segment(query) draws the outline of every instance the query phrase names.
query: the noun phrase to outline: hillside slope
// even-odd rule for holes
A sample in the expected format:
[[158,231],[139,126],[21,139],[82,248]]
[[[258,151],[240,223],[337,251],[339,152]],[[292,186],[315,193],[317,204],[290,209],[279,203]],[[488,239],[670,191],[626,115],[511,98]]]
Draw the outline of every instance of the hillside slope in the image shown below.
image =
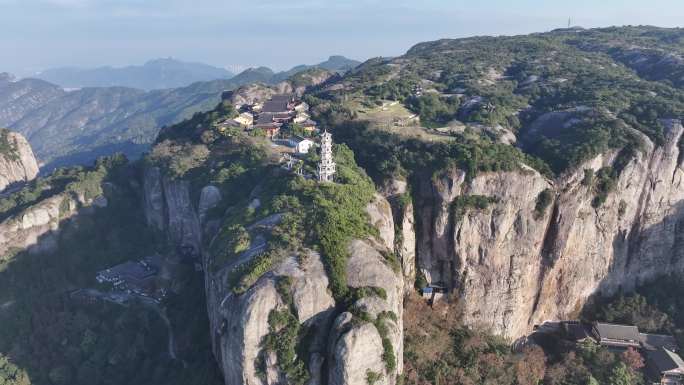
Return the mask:
[[155,138],[160,127],[188,118],[197,112],[209,109],[217,104],[223,91],[240,85],[225,81],[198,83],[184,88],[146,92],[129,88],[86,88],[78,91],[66,92],[54,85],[40,80],[25,79],[14,82],[0,83],[0,124],[24,135],[32,145],[37,156],[48,170],[61,165],[91,163],[96,157],[120,151],[131,157],[137,157]]
[[[563,30],[542,34],[496,38],[482,37],[421,43],[399,58],[372,60],[308,98],[321,119],[335,127],[334,134],[355,150],[359,162],[382,185],[402,179],[409,182],[416,242],[417,284],[445,285],[459,301],[464,322],[517,339],[541,321],[576,318],[591,296],[612,294],[684,270],[681,253],[684,195],[681,147],[684,92],[677,83],[684,65],[676,59],[681,54],[684,31],[630,27],[581,31]],[[419,121],[384,120],[375,118],[397,102],[418,116]]]

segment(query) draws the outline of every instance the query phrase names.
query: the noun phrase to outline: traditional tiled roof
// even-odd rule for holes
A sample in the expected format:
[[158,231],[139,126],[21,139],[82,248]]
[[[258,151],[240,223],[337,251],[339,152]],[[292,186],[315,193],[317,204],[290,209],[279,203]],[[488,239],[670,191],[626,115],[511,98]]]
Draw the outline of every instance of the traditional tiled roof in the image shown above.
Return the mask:
[[680,356],[673,352],[667,349],[659,349],[654,351],[649,351],[647,354],[650,362],[659,373],[668,372],[672,372],[672,371],[684,374],[684,362]]
[[273,115],[271,114],[267,114],[261,113],[263,114],[260,114],[256,122],[256,124],[262,124],[273,123]]
[[563,326],[568,337],[576,341],[582,341],[590,337],[590,334],[588,330],[586,325],[580,322],[564,322]]
[[272,96],[270,100],[272,101],[283,102],[288,102],[288,103],[293,100],[292,95],[288,94],[277,94],[273,96]]
[[640,333],[640,340],[644,349],[651,350],[656,350],[662,348],[667,349],[671,351],[677,351],[678,347],[677,343],[674,337],[670,335],[650,334],[644,333]]
[[635,326],[612,324],[596,322],[594,326],[599,338],[602,340],[607,340],[619,342],[638,343],[640,342],[640,337],[638,328]]
[[269,123],[257,124],[254,126],[255,128],[272,129],[276,129],[281,127],[282,125],[281,123],[273,122],[267,122]]
[[292,99],[291,95],[274,95],[269,101],[265,102],[261,112],[268,113],[281,113],[286,112],[290,110],[289,105]]

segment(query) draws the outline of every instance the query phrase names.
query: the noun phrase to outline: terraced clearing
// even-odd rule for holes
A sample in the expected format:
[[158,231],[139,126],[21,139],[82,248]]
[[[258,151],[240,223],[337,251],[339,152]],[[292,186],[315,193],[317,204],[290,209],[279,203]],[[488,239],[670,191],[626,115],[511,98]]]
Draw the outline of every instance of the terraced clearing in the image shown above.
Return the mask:
[[369,122],[371,128],[385,131],[393,133],[405,138],[413,138],[428,142],[447,141],[451,139],[449,135],[438,133],[433,130],[420,126],[419,118],[401,103],[394,101],[385,101],[382,106],[378,106],[374,108],[362,108],[358,109],[358,119]]

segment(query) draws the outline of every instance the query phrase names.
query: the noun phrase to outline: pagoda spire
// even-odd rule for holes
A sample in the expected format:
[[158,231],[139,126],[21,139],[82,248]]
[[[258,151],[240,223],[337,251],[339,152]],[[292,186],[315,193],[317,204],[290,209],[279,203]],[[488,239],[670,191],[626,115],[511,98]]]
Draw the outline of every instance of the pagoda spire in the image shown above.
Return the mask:
[[318,165],[318,171],[319,181],[324,182],[332,182],[336,171],[336,163],[334,162],[332,150],[332,135],[325,129],[321,137],[321,157],[320,161]]

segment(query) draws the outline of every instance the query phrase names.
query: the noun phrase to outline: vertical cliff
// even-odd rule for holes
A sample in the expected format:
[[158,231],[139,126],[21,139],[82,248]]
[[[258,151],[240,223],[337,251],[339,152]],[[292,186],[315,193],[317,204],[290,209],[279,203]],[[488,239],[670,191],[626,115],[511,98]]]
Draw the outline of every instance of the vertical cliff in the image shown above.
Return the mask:
[[37,162],[30,146],[26,139],[20,134],[4,129],[0,129],[0,192],[12,184],[26,182],[35,178],[39,171]]
[[[240,261],[231,263],[214,272],[210,269],[206,272],[208,303],[215,354],[224,373],[226,384],[290,384],[288,363],[279,362],[273,351],[267,349],[269,337],[275,333],[286,333],[294,327],[298,330],[298,353],[308,374],[307,384],[333,384],[364,385],[368,375],[378,375],[378,384],[395,384],[397,375],[402,369],[403,344],[402,315],[403,281],[400,270],[395,270],[382,254],[392,253],[394,230],[391,209],[385,198],[377,196],[367,209],[372,223],[377,224],[379,239],[355,240],[348,245],[347,284],[350,288],[368,291],[351,304],[343,304],[336,301],[328,288],[329,280],[320,255],[308,249],[286,257],[243,292],[230,285],[232,275]],[[273,316],[291,311],[295,318],[294,324],[282,325],[274,331]],[[206,255],[205,265],[211,265],[215,256]],[[288,290],[282,291],[282,282],[288,282]],[[388,366],[389,353],[394,361]],[[246,253],[241,258],[249,258]]]
[[[616,164],[617,151],[601,155],[555,181],[548,180],[530,168],[514,172],[481,173],[469,181],[464,173],[456,169],[447,170],[438,176],[421,178],[416,199],[420,238],[417,245],[418,265],[430,282],[446,284],[459,298],[465,321],[513,338],[523,335],[535,324],[548,320],[575,317],[589,296],[595,293],[612,293],[620,289],[628,290],[638,284],[684,268],[682,227],[684,218],[684,189],[682,185],[683,170],[679,162],[679,143],[684,129],[679,121],[666,121],[666,143],[657,147],[643,136],[644,146],[621,170],[604,202],[597,200],[596,181],[588,177]],[[539,202],[543,200],[551,201],[547,207]],[[486,203],[472,205],[473,200]]]
[[[234,236],[237,228],[229,227],[228,233],[216,233],[206,213],[221,202],[221,196],[214,186],[203,187],[199,202],[192,202],[189,183],[164,177],[159,168],[149,167],[144,174],[144,204],[146,217],[149,224],[166,233],[176,246],[197,245],[203,262],[210,332],[214,354],[227,384],[244,384],[251,385],[304,383],[312,385],[326,384],[366,385],[369,376],[376,379],[376,384],[394,385],[403,368],[403,342],[402,303],[404,288],[401,267],[387,258],[394,252],[395,232],[392,208],[384,197],[376,195],[366,208],[369,221],[377,231],[377,236],[366,239],[356,239],[348,244],[347,286],[356,293],[352,303],[343,303],[335,299],[329,288],[329,278],[320,253],[306,246],[296,251],[272,249],[268,246],[273,228],[283,221],[283,214],[277,214],[251,220],[240,217],[239,222],[250,242],[234,256],[227,259],[223,256],[233,244],[223,240]],[[232,202],[223,220],[232,224],[236,212],[256,212],[266,204],[257,198],[245,203]],[[279,254],[274,265],[255,267],[266,260],[264,252]],[[246,266],[254,269],[244,275]]]
[[197,207],[201,204],[205,207],[209,204],[205,202],[191,202],[190,182],[165,177],[158,167],[147,167],[144,172],[143,189],[144,187],[143,204],[148,225],[167,234],[171,243],[178,247],[190,247],[196,253],[200,253],[202,237]]
[[414,204],[407,180],[394,178],[388,181],[388,183],[380,189],[381,194],[388,200],[391,205],[393,215],[394,229],[394,249],[401,266],[404,282],[404,290],[406,295],[414,291],[414,283],[416,279],[416,238],[415,215]]

